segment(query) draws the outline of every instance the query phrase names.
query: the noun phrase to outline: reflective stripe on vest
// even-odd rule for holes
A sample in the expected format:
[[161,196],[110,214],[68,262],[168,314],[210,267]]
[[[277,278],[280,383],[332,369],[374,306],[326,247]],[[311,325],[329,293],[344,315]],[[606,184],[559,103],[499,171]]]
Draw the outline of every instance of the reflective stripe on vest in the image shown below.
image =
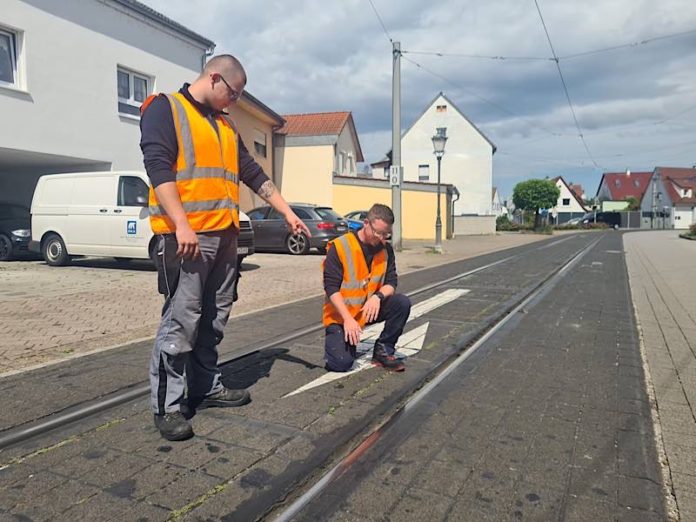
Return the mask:
[[[176,185],[188,221],[194,231],[199,232],[221,230],[234,226],[239,229],[239,191],[237,134],[228,121],[222,116],[216,116],[217,132],[208,120],[180,93],[166,95],[171,107],[178,147],[178,155],[173,169],[176,174]],[[150,224],[154,234],[173,233],[175,229],[173,223],[159,202],[152,186],[149,195]]]
[[[362,249],[358,240],[353,233],[348,233],[328,243],[327,248],[335,248],[338,256],[343,266],[343,279],[340,290],[344,302],[350,313],[363,328],[367,320],[363,316],[361,309],[368,299],[383,286],[386,274],[387,260],[386,248],[376,253],[372,261],[371,269],[368,269]],[[344,321],[326,295],[323,310],[323,321],[325,327],[335,323],[340,324]]]

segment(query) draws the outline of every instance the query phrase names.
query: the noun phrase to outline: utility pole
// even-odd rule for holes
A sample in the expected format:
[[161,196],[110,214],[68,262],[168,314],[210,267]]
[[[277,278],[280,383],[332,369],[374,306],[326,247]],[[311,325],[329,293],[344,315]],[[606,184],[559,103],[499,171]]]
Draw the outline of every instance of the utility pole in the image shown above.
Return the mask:
[[657,210],[657,178],[658,174],[654,172],[652,179],[652,195],[651,218],[651,229],[655,229],[655,217]]
[[400,95],[400,72],[401,52],[400,42],[392,42],[393,46],[393,72],[392,95],[392,154],[390,170],[390,180],[392,200],[392,209],[394,214],[395,220],[392,231],[392,246],[395,251],[402,251],[402,219],[401,196],[401,185],[403,182],[403,173],[401,165]]

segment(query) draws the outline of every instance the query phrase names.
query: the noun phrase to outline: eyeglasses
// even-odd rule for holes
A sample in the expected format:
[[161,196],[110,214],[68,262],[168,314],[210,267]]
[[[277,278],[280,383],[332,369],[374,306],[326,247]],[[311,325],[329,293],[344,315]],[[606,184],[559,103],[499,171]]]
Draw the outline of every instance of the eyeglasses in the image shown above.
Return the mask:
[[379,238],[383,240],[387,240],[391,238],[391,232],[379,232],[375,230],[373,222],[368,220],[371,229],[373,234]]
[[222,75],[218,74],[219,77],[229,90],[229,97],[230,101],[235,101],[239,99],[242,93],[237,91],[233,88],[232,88]]

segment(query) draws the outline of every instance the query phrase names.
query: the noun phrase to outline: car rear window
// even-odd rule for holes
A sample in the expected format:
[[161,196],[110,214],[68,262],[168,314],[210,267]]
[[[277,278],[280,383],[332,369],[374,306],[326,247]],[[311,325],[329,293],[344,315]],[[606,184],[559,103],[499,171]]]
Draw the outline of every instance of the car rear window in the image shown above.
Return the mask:
[[321,219],[328,220],[333,220],[333,221],[345,219],[339,214],[329,207],[318,207],[313,210],[320,216]]

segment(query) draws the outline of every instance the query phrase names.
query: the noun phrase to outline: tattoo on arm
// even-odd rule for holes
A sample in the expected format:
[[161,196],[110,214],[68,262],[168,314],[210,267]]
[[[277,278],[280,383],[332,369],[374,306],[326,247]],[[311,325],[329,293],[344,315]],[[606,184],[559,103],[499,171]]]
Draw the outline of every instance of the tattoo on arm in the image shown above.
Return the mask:
[[266,200],[273,195],[276,190],[276,188],[272,181],[268,180],[268,181],[264,182],[257,192],[257,194]]

